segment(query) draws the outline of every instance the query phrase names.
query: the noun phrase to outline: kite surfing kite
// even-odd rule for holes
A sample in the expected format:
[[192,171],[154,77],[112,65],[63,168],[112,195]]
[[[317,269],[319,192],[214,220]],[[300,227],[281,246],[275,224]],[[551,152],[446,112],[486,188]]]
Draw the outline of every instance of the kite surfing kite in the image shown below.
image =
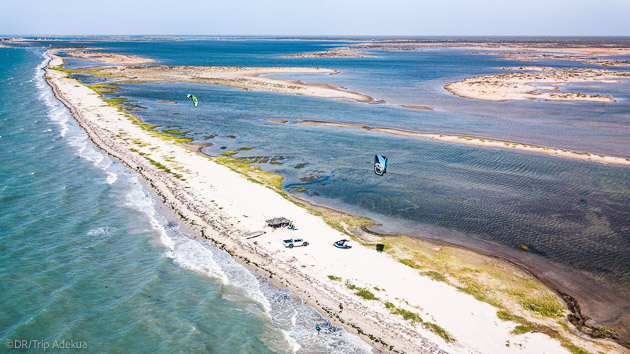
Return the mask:
[[197,107],[198,105],[198,101],[196,97],[197,96],[191,95],[193,94],[188,94],[187,97],[188,99],[192,99],[194,106]]
[[385,172],[386,174],[387,164],[387,157],[386,157],[382,155],[376,154],[374,158],[374,171],[376,175],[382,176]]

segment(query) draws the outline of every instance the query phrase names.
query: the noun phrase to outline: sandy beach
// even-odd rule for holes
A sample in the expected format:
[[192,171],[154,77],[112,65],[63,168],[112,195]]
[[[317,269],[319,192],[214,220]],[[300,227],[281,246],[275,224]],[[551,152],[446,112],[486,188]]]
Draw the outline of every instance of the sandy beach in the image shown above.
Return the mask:
[[[338,303],[344,303],[344,309],[337,323],[361,337],[379,350],[413,352],[519,352],[524,349],[530,352],[563,352],[568,345],[538,331],[522,333],[514,331],[520,323],[515,318],[497,317],[498,309],[429,275],[420,275],[417,268],[403,263],[391,253],[377,253],[372,246],[352,241],[353,248],[348,250],[335,249],[332,245],[338,239],[349,238],[347,234],[327,224],[317,213],[304,208],[279,193],[256,182],[268,177],[265,172],[253,168],[247,176],[237,173],[227,158],[210,158],[178,142],[177,138],[153,131],[135,117],[106,103],[97,92],[67,76],[68,71],[49,69],[61,65],[61,58],[54,56],[47,70],[47,78],[57,97],[68,107],[94,144],[138,173],[156,193],[192,230],[244,263],[269,276],[276,284],[287,287],[332,320],[338,311]],[[296,224],[297,231],[283,229],[274,231],[264,227],[266,220],[278,216],[288,217]],[[307,248],[284,249],[282,240],[291,237],[303,237],[311,243]],[[572,337],[571,341],[589,349],[610,350],[613,346]],[[263,73],[252,69],[230,71],[240,78],[252,79]],[[126,68],[107,69],[118,79],[127,78]],[[247,240],[240,236],[259,230],[268,231],[264,236]],[[153,79],[146,73],[143,79],[166,81],[159,70]],[[394,133],[391,129],[379,128],[381,132]],[[539,323],[549,323],[543,319],[531,318]],[[135,74],[141,69],[131,67]],[[200,69],[201,76],[208,74]],[[224,74],[226,69],[215,72]],[[119,75],[114,70],[125,72]]]
[[447,84],[443,87],[450,92],[458,96],[472,99],[492,101],[525,100],[540,99],[550,101],[571,101],[616,102],[613,97],[596,94],[586,94],[575,92],[559,92],[557,87],[571,83],[618,83],[620,79],[630,79],[630,73],[626,72],[586,68],[570,68],[556,69],[548,67],[526,67],[502,68],[502,69],[515,72],[504,74],[497,74],[478,76]]
[[91,60],[109,64],[140,64],[153,63],[157,60],[131,55],[109,53],[95,52],[84,51],[71,50],[67,51],[64,51],[64,53],[71,57],[81,59]]
[[[345,91],[344,87],[328,84],[309,84],[296,80],[284,80],[267,77],[262,75],[297,73],[316,73],[332,75],[339,73],[335,70],[322,68],[292,67],[275,67],[271,68],[259,67],[196,67],[155,65],[147,66],[118,66],[94,67],[72,71],[103,77],[109,79],[110,83],[123,82],[188,82],[220,85],[240,88],[246,90],[282,93],[324,98],[347,99],[365,103],[382,103],[368,96],[353,92]],[[105,53],[105,58],[92,58],[92,60],[110,60],[109,54]]]

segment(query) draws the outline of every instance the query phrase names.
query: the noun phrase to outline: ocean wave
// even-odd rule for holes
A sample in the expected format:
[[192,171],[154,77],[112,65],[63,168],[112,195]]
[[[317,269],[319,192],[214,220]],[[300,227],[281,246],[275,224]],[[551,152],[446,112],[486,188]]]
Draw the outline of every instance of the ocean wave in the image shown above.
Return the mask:
[[116,228],[112,227],[97,227],[99,228],[92,229],[88,231],[87,235],[90,236],[95,236],[106,235],[110,234],[115,231],[116,231]]
[[[94,166],[106,172],[107,175],[103,182],[111,185],[117,181],[120,171],[112,168],[113,160],[104,154],[94,146],[90,142],[86,133],[76,124],[67,108],[55,98],[51,90],[45,81],[43,68],[48,64],[50,58],[44,53],[44,60],[37,67],[32,81],[39,91],[39,99],[42,100],[47,108],[47,115],[50,121],[54,122],[59,128],[59,134],[64,141],[75,150],[76,155],[85,160],[92,162]],[[48,129],[45,131],[52,131]]]

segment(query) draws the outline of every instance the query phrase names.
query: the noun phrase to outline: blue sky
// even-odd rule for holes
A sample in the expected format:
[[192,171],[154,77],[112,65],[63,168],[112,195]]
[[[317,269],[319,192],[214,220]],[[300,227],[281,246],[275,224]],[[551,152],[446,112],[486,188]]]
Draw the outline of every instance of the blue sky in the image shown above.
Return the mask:
[[59,0],[51,2],[40,0],[1,0],[0,5],[0,34],[86,35],[97,34],[262,35],[407,35],[415,36],[448,35],[539,35],[561,36],[574,35],[630,36],[630,0],[415,0],[366,0],[360,1],[338,0],[238,0],[208,1],[196,0],[176,1],[154,0],[117,0],[101,1],[79,0]]

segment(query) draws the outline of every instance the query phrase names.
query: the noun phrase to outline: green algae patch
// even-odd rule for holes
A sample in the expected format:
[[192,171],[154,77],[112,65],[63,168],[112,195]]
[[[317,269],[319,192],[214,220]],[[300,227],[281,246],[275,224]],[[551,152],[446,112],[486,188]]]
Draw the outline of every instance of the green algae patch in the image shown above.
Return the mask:
[[333,281],[337,281],[341,282],[342,278],[337,276],[332,275],[328,275],[328,278]]
[[120,90],[121,90],[120,86],[111,84],[103,83],[96,83],[98,84],[94,84],[88,85],[88,87],[99,93],[114,93]]
[[210,159],[246,176],[251,180],[257,183],[265,185],[279,192],[287,198],[282,190],[284,177],[270,172],[261,170],[259,166],[254,165],[248,161],[238,158],[233,158],[226,156],[221,157],[215,157]]

